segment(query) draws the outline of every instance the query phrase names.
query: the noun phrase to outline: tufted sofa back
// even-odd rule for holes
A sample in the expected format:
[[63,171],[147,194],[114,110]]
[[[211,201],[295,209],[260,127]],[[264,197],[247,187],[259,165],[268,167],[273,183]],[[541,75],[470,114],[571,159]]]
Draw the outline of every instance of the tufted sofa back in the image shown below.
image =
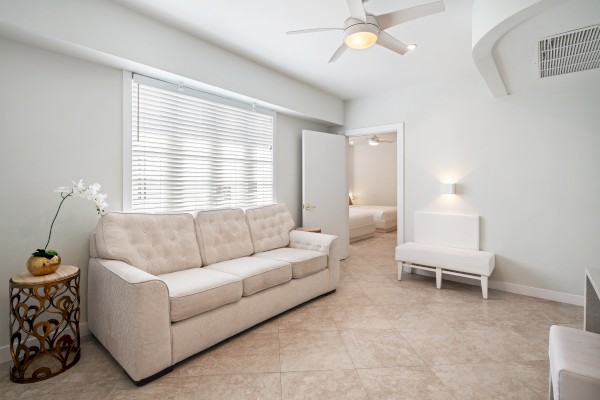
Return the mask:
[[206,265],[214,264],[218,262],[251,255],[254,251],[246,218],[242,209],[221,209],[223,210],[200,211],[195,218],[197,238],[203,259]]
[[106,214],[98,221],[96,229],[96,244],[98,256],[102,258],[119,260],[125,262],[151,274],[158,275],[203,266],[196,237],[193,216],[187,213],[177,214],[152,214],[111,212]]
[[246,214],[254,247],[255,252],[262,252],[282,247],[286,247],[289,243],[289,234],[295,225],[290,213],[286,205],[282,203],[272,205],[253,208],[246,210]]

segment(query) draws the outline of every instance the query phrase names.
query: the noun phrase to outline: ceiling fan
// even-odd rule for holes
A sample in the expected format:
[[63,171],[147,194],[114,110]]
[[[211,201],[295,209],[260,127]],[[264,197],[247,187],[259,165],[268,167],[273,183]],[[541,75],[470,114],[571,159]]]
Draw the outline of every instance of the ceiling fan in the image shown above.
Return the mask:
[[298,34],[337,30],[344,30],[344,40],[328,62],[334,62],[343,54],[348,47],[356,49],[365,49],[373,45],[378,44],[401,55],[416,48],[415,44],[406,45],[384,31],[393,26],[412,20],[440,12],[445,9],[443,0],[392,12],[376,16],[365,11],[364,4],[367,0],[346,0],[351,15],[344,23],[344,28],[319,28],[290,31],[286,34]]
[[396,141],[392,139],[386,139],[380,138],[375,134],[373,134],[373,135],[369,137],[368,142],[369,145],[374,146],[378,145],[381,143],[393,143]]
[[363,143],[366,141],[369,145],[374,146],[378,145],[381,143],[394,143],[396,139],[386,138],[381,138],[375,134],[372,134],[367,140],[363,139],[351,138],[349,140],[349,144],[352,145],[359,143]]

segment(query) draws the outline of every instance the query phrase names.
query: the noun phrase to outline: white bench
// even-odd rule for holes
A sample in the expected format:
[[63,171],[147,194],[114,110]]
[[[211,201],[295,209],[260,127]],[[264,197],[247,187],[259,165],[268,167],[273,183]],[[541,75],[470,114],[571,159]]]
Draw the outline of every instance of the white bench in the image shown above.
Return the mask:
[[416,212],[415,217],[415,241],[397,246],[395,258],[398,266],[398,280],[402,280],[402,272],[404,267],[408,267],[411,273],[413,268],[436,272],[436,287],[441,290],[442,273],[481,280],[483,299],[488,299],[488,278],[491,274],[495,265],[495,254],[479,250],[479,215],[462,215],[420,212]]

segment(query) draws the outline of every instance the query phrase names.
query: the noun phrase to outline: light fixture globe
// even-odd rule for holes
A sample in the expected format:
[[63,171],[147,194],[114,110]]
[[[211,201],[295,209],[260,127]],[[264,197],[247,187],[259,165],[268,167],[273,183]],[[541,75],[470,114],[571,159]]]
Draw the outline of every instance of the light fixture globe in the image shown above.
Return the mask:
[[379,27],[374,17],[368,15],[366,23],[353,18],[348,19],[345,24],[344,41],[347,46],[354,49],[365,49],[371,47],[377,42],[379,35]]

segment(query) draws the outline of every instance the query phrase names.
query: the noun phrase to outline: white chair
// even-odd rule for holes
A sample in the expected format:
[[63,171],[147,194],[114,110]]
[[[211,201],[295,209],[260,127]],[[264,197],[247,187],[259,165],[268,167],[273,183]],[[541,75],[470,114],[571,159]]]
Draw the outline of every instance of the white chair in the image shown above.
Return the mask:
[[550,372],[549,399],[554,400],[600,400],[600,334],[562,326],[553,325],[550,329],[549,340],[549,350]]

